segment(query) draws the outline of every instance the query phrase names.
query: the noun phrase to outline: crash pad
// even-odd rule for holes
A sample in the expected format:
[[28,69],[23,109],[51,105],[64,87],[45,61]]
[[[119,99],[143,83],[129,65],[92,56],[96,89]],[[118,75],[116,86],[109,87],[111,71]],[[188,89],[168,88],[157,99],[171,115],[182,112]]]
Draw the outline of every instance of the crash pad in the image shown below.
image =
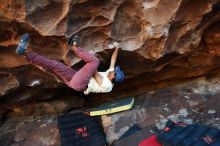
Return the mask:
[[61,140],[61,145],[64,146],[103,146],[106,144],[105,135],[104,135],[102,127],[99,122],[97,118],[98,117],[92,117],[84,113],[79,112],[81,113],[68,114],[62,115],[57,118],[58,122],[58,126],[60,134]]
[[150,128],[145,128],[141,130],[136,132],[133,134],[129,136],[128,136],[125,138],[119,140],[114,143],[114,146],[139,146],[139,143],[146,139],[148,137],[152,135],[152,134],[149,129]]
[[151,136],[148,138],[147,138],[141,142],[140,141],[139,146],[162,146],[157,140],[157,135],[153,135]]
[[130,97],[128,98],[116,101],[111,102],[109,103],[103,104],[95,108],[94,108],[88,112],[90,115],[91,116],[103,115],[110,114],[122,111],[128,110],[132,108],[134,102],[134,98],[132,97]]

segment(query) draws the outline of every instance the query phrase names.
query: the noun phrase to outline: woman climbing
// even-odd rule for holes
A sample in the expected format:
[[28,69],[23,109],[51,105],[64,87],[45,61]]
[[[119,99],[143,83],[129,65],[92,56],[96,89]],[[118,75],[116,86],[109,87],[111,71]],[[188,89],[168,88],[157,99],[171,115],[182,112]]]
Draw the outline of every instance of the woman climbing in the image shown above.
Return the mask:
[[21,36],[21,39],[18,46],[15,52],[19,55],[23,55],[32,63],[36,65],[38,65],[62,78],[67,85],[77,91],[84,91],[84,94],[95,93],[100,93],[109,92],[112,90],[113,86],[113,82],[122,82],[124,79],[124,74],[122,70],[121,70],[119,66],[115,66],[119,48],[118,47],[119,44],[116,42],[108,46],[111,48],[115,49],[111,57],[111,59],[110,68],[105,72],[98,72],[97,69],[99,65],[99,59],[93,55],[79,47],[78,48],[77,41],[77,36],[75,35],[71,36],[68,42],[68,44],[71,50],[86,63],[81,69],[77,71],[55,60],[51,60],[45,57],[39,55],[27,49],[28,43],[30,39],[30,37],[28,33],[26,33]]

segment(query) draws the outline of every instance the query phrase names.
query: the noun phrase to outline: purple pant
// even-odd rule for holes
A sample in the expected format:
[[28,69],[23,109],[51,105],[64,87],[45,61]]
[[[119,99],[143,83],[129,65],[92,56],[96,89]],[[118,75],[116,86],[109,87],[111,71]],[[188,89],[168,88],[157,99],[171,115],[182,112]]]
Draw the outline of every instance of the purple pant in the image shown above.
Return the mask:
[[67,85],[77,91],[82,91],[86,89],[88,85],[89,81],[94,74],[97,70],[99,63],[99,59],[93,55],[86,51],[80,48],[79,47],[75,53],[76,55],[86,62],[86,64],[78,71],[72,69],[72,68],[65,65],[55,60],[51,60],[45,57],[39,55],[33,52],[28,52],[25,54],[30,62],[34,64],[38,65],[49,71],[54,73],[63,79]]

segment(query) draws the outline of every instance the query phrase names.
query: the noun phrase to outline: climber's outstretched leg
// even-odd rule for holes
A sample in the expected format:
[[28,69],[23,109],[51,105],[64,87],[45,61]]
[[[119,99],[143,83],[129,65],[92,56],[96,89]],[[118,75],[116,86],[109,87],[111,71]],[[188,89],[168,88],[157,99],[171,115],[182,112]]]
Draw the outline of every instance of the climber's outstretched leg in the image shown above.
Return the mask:
[[49,71],[54,73],[63,79],[66,83],[70,81],[75,73],[77,72],[71,68],[55,60],[51,60],[45,57],[39,55],[35,53],[30,51],[26,51],[27,46],[30,39],[30,37],[28,33],[25,33],[25,34],[21,36],[21,39],[18,46],[16,50],[16,53],[20,55],[25,55],[30,62],[34,64],[38,65]]
[[30,62],[36,65],[38,65],[51,72],[54,73],[61,78],[66,82],[68,82],[72,79],[73,75],[77,72],[71,68],[55,60],[51,60],[43,56],[42,56],[30,51],[30,52],[25,53],[25,55]]

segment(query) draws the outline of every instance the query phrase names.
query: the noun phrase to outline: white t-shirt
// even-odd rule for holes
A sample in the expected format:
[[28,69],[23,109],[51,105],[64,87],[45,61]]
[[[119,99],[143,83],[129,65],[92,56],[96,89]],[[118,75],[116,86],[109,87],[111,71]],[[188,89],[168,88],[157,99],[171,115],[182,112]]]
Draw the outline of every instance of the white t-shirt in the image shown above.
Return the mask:
[[112,90],[113,86],[112,82],[108,79],[108,75],[110,71],[114,71],[114,68],[111,68],[106,71],[104,72],[98,72],[103,78],[101,85],[101,86],[97,83],[94,77],[93,77],[89,80],[88,87],[85,91],[84,89],[84,94],[86,94],[86,95],[90,93],[103,93],[110,92]]

